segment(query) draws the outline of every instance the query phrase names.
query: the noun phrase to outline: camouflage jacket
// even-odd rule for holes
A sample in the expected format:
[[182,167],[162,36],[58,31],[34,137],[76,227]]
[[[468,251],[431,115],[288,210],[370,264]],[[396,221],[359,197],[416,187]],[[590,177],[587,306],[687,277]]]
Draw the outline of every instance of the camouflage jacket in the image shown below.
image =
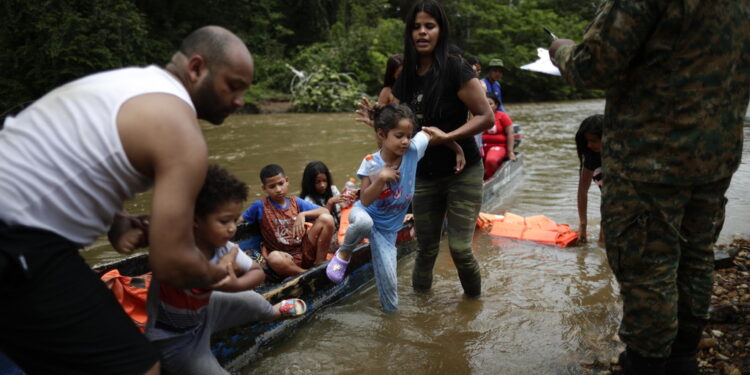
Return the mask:
[[638,181],[679,185],[703,184],[731,176],[739,165],[743,139],[743,123],[750,96],[750,0],[606,0],[579,44],[561,47],[554,57],[566,81],[577,87],[606,89],[606,102],[602,157],[604,175],[616,174],[624,178]]

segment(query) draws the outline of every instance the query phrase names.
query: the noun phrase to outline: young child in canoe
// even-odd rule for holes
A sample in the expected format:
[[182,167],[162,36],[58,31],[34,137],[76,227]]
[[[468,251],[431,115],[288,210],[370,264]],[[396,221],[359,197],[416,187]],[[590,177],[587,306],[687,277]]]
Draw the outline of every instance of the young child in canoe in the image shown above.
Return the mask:
[[[395,246],[397,233],[403,226],[403,219],[413,198],[417,163],[422,157],[433,135],[442,131],[436,128],[426,127],[412,137],[415,122],[413,113],[406,105],[390,104],[384,107],[377,107],[370,111],[370,118],[374,120],[374,128],[382,147],[378,152],[366,156],[357,172],[358,177],[362,180],[361,185],[360,200],[355,203],[349,215],[350,224],[346,232],[344,242],[329,263],[326,270],[329,279],[335,283],[342,281],[353,250],[365,237],[369,239],[377,287],[382,307],[386,311],[396,311],[398,307],[396,268],[397,255]],[[456,142],[445,144],[456,153],[457,164],[456,171],[463,169],[465,162],[463,151]]]
[[[588,192],[591,185],[592,181],[601,189],[602,181],[601,158],[601,143],[603,120],[603,114],[589,116],[581,123],[575,137],[577,154],[580,162],[579,171],[579,180],[577,196],[577,204],[579,219],[579,241],[586,242]],[[604,242],[603,231],[600,231],[599,241],[600,245]]]
[[263,191],[267,194],[266,198],[256,201],[243,213],[242,218],[246,222],[259,225],[263,243],[261,251],[267,262],[267,274],[274,279],[282,279],[288,276],[294,276],[304,272],[309,268],[325,261],[335,231],[334,220],[327,209],[306,201],[297,197],[287,197],[289,181],[283,169],[279,165],[272,164],[263,168],[260,173]]
[[328,209],[334,220],[335,228],[339,225],[342,204],[350,204],[355,199],[350,195],[343,195],[334,184],[328,167],[322,161],[311,161],[305,168],[303,173],[300,197],[306,201]]
[[247,196],[247,186],[221,167],[210,165],[205,182],[197,197],[193,231],[196,244],[204,256],[212,262],[226,268],[230,275],[209,289],[180,289],[152,280],[147,301],[148,317],[145,334],[161,352],[161,366],[166,373],[183,374],[228,374],[219,364],[210,349],[210,335],[217,331],[257,321],[268,321],[276,319],[301,316],[307,310],[304,301],[297,299],[285,300],[273,306],[260,295],[251,290],[264,282],[264,275],[259,265],[255,263],[230,240],[236,232],[236,224]]

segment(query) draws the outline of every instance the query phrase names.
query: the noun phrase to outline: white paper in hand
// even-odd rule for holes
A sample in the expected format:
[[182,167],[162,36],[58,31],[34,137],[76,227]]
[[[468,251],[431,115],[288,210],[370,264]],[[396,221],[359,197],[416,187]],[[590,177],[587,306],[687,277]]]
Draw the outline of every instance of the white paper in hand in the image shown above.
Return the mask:
[[558,68],[553,65],[550,59],[548,50],[540,47],[537,51],[539,58],[538,60],[532,63],[521,66],[520,68],[526,70],[552,75],[560,76],[561,74]]

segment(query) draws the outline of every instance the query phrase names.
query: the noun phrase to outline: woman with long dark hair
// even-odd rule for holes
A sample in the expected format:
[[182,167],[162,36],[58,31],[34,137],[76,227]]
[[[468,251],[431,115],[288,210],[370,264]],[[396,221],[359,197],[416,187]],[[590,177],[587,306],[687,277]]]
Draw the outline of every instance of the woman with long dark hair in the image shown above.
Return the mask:
[[[449,24],[443,8],[434,0],[417,2],[407,16],[404,37],[404,67],[392,90],[396,100],[409,106],[417,117],[417,130],[423,127],[433,134],[433,141],[418,166],[413,210],[417,237],[419,245],[412,278],[412,286],[419,291],[431,289],[434,265],[438,252],[444,220],[447,220],[447,231],[450,251],[464,291],[468,296],[479,296],[481,292],[481,276],[478,264],[472,252],[472,241],[476,220],[482,201],[482,180],[484,172],[478,148],[473,136],[493,126],[494,116],[479,82],[471,67],[462,57],[448,54]],[[456,174],[455,168],[455,153],[443,144],[455,140],[463,149],[467,166]],[[474,115],[467,122],[467,112]]]

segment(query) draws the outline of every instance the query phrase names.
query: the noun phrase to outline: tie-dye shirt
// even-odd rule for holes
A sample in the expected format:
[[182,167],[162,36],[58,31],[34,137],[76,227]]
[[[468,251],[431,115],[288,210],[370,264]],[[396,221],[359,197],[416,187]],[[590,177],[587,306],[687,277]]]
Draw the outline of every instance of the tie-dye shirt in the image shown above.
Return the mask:
[[[416,175],[417,163],[423,156],[428,145],[429,137],[423,132],[418,132],[411,141],[409,148],[403,156],[399,167],[400,177],[398,183],[387,183],[383,190],[376,200],[366,207],[362,205],[361,201],[357,201],[356,205],[364,208],[372,218],[374,227],[381,231],[396,232],[402,228],[404,217],[413,198]],[[367,176],[373,179],[385,164],[381,156],[381,151],[365,156],[357,173],[360,179]]]

